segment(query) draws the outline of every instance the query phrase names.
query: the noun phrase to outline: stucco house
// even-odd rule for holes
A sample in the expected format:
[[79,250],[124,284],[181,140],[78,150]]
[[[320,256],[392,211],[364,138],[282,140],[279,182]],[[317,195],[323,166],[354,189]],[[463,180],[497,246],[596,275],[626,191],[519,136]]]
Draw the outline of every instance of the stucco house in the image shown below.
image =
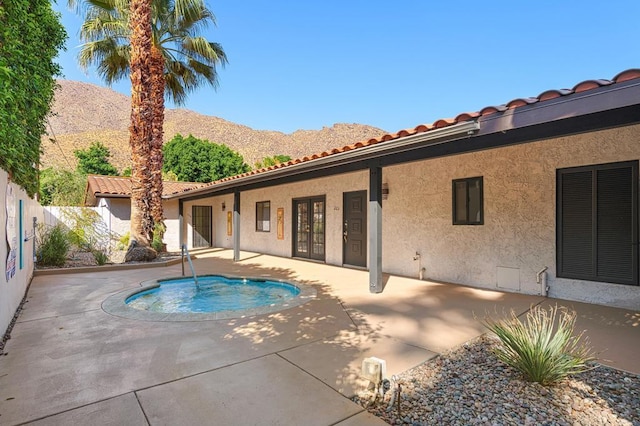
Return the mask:
[[[131,200],[131,180],[127,177],[89,175],[87,178],[84,205],[88,207],[95,207],[100,214],[110,234],[121,236],[129,232],[130,226]],[[178,200],[176,196],[187,190],[202,187],[202,183],[164,181],[163,186],[163,208],[166,228],[165,239],[168,251],[176,251],[180,249],[179,234]]]
[[638,241],[638,165],[640,158],[640,69],[630,69],[608,80],[583,81],[571,89],[549,90],[530,98],[523,98],[408,129],[207,184],[169,196],[171,215],[178,229],[167,237],[192,247],[231,247],[237,260],[242,250],[369,270],[369,283],[352,283],[372,292],[382,292],[384,284],[382,272],[477,287],[549,296],[634,309],[640,309]]

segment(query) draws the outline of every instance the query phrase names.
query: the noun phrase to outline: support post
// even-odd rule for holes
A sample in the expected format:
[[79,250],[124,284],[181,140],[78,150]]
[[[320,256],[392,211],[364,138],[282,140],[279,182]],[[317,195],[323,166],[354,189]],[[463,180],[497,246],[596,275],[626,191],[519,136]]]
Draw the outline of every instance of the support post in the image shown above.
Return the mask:
[[240,193],[237,189],[234,193],[233,220],[232,227],[233,231],[233,248],[234,252],[233,257],[234,261],[240,261]]
[[383,291],[382,268],[382,168],[378,166],[372,166],[369,170],[370,179],[369,190],[369,289],[371,293],[380,293]]
[[179,200],[179,212],[178,210],[179,216],[179,229],[178,238],[180,247],[187,244],[187,241],[184,240],[184,216],[183,211],[184,207],[183,204],[183,200]]

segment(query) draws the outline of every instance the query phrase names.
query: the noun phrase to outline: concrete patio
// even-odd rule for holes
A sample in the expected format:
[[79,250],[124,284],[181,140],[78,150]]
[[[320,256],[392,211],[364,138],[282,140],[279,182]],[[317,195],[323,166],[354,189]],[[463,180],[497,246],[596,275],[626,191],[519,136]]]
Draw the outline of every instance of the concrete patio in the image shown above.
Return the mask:
[[108,296],[153,278],[180,276],[181,265],[152,268],[135,268],[35,276],[29,291],[29,297],[0,359],[0,424],[66,425],[81,424],[104,425],[277,425],[365,425],[386,424],[347,399],[366,384],[358,376],[362,359],[372,355],[386,360],[389,375],[404,371],[485,332],[475,317],[515,310],[521,314],[535,304],[562,304],[578,311],[578,330],[586,329],[591,342],[608,365],[640,374],[640,312],[429,282],[393,276],[387,278],[383,294],[368,293],[368,272],[245,252],[240,262],[233,263],[231,250],[214,250],[199,254],[194,264],[199,274],[213,273],[286,279],[314,286],[318,297],[303,305],[276,313],[250,318],[186,322],[149,322],[122,318],[106,314],[100,306]]

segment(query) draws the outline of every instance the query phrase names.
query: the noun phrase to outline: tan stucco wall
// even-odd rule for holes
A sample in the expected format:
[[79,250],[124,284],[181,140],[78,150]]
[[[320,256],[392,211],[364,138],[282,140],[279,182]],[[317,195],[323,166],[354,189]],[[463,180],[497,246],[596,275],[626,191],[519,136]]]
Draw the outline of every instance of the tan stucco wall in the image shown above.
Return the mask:
[[[497,288],[497,267],[515,268],[516,280],[504,283],[506,289],[534,294],[541,292],[535,274],[547,265],[549,274],[550,296],[639,308],[640,304],[640,287],[579,281],[555,278],[556,264],[556,169],[569,167],[640,159],[640,126],[632,126],[479,152],[424,161],[385,168],[382,180],[389,183],[390,197],[383,205],[383,271],[417,277],[421,267],[425,268],[425,276],[432,279],[491,288]],[[483,176],[484,186],[484,226],[452,226],[452,179]],[[419,261],[412,260],[417,250],[422,254]]]
[[[292,199],[316,196],[326,196],[326,219],[325,260],[327,264],[342,265],[342,226],[343,192],[366,190],[368,186],[368,172],[357,172],[343,175],[323,178],[303,182],[244,192],[241,195],[241,249],[261,252],[288,257],[292,255]],[[262,201],[271,201],[271,215],[270,232],[256,232],[255,227],[255,204]],[[277,240],[276,213],[279,207],[284,208],[284,240]]]
[[[485,151],[421,161],[384,168],[382,181],[389,186],[389,197],[383,203],[383,272],[418,277],[422,267],[426,278],[487,288],[495,288],[538,295],[542,288],[536,281],[536,273],[546,266],[548,270],[549,295],[553,297],[606,304],[634,309],[640,308],[640,287],[562,279],[556,278],[556,170],[562,168],[640,159],[640,126],[630,126]],[[326,195],[326,264],[342,265],[342,198],[344,192],[368,189],[368,171],[362,171],[343,175],[249,191],[241,193],[241,249],[287,257],[292,254],[292,198]],[[452,225],[452,179],[483,176],[484,192],[484,224],[476,226]],[[191,205],[213,205],[214,247],[233,247],[232,237],[226,234],[226,212],[233,209],[233,195],[224,195],[185,204],[185,236],[191,241]],[[271,232],[256,232],[255,227],[255,202],[271,201]],[[276,212],[278,207],[283,207],[285,214],[285,239],[277,241]],[[420,252],[420,258],[414,261],[415,253]],[[227,211],[220,208],[224,200]]]
[[[210,197],[201,199],[196,201],[190,201],[184,202],[183,207],[184,222],[183,225],[183,237],[186,241],[188,247],[193,249],[192,206],[212,206],[212,247],[231,248],[233,243],[231,236],[227,236],[226,231],[226,213],[233,210],[233,195],[224,195],[222,196]],[[222,211],[222,206],[223,200],[225,203],[225,211]]]

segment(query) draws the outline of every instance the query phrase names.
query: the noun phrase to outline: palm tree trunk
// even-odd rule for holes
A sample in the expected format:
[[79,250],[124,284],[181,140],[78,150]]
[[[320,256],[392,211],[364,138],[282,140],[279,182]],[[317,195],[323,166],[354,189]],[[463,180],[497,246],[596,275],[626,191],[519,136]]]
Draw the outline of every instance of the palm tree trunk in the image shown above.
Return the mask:
[[153,105],[153,122],[152,139],[150,160],[152,185],[151,202],[151,212],[154,222],[158,225],[163,223],[163,210],[162,201],[163,183],[162,179],[163,153],[162,149],[163,145],[164,100],[165,87],[164,68],[164,58],[161,51],[155,46],[152,46],[151,53],[151,80],[152,90],[151,94]]
[[129,130],[132,161],[131,223],[130,225],[131,247],[136,245],[148,247],[152,238],[153,226],[149,203],[151,187],[150,152],[152,141],[152,122],[153,114],[151,92],[150,63],[151,45],[151,0],[130,0],[130,22],[131,36],[130,43],[131,47],[130,72],[132,99],[131,121]]

